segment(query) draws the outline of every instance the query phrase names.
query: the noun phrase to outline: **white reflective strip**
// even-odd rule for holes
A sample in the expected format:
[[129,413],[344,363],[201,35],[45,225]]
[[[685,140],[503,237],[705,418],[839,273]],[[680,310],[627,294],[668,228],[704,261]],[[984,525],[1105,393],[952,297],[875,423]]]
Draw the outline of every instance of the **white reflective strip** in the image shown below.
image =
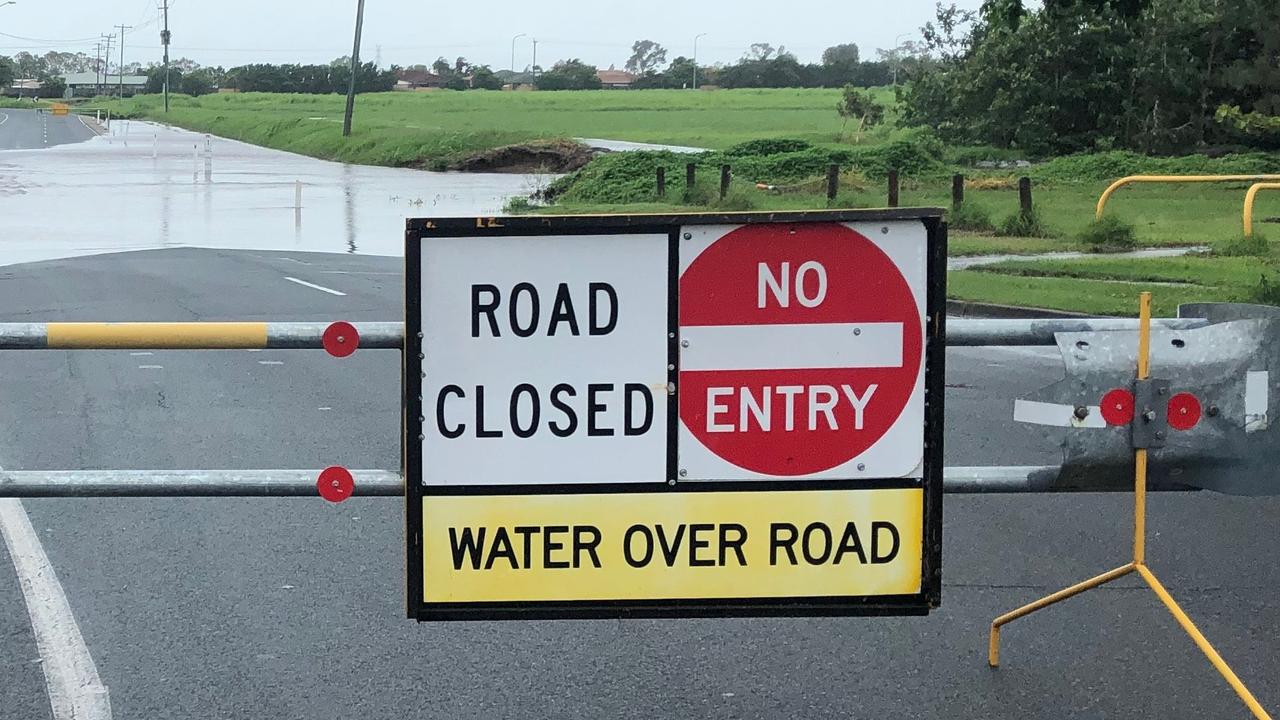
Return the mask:
[[864,368],[901,367],[903,351],[903,323],[876,323],[702,326],[681,327],[681,370],[752,370],[814,368]]
[[1244,429],[1248,433],[1264,430],[1268,427],[1269,383],[1269,371],[1247,371],[1246,376],[1244,401],[1245,413],[1245,419]]
[[1022,400],[1015,400],[1014,411],[1014,421],[1025,423],[1060,427],[1101,428],[1107,427],[1099,406],[1087,406],[1088,414],[1084,420],[1077,418],[1074,413],[1075,409],[1074,405]]

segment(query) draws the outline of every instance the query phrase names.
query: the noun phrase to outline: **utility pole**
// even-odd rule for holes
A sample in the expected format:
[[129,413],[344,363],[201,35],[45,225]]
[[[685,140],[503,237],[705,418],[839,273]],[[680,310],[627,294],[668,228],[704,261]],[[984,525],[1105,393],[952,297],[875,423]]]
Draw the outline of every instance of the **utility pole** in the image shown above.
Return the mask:
[[357,11],[353,50],[351,58],[351,74],[347,97],[343,129],[343,137],[350,136],[351,131],[356,89],[357,73],[359,65],[359,55],[365,0],[357,0]]
[[101,55],[102,45],[100,41],[95,47],[95,61],[94,65],[95,73],[95,90],[100,85]]
[[537,48],[538,42],[536,38],[532,38],[532,49],[533,53],[531,71],[534,79],[536,80],[538,71],[537,60]]
[[516,42],[519,38],[528,36],[526,34],[522,33],[513,37],[511,43],[511,63],[510,68],[513,73],[515,72],[515,62]]
[[120,42],[120,52],[119,79],[119,97],[123,99],[124,56],[124,43],[125,31],[133,26],[119,25],[114,27],[120,28],[121,39]]
[[163,49],[164,80],[163,82],[164,112],[169,113],[169,48],[171,37],[168,25],[168,11],[169,9],[168,0],[164,0],[163,5],[163,28],[161,34],[161,38]]
[[108,34],[102,36],[105,42],[105,46],[103,56],[102,78],[97,89],[97,94],[101,95],[103,92],[108,80],[112,42],[114,38],[114,34]]
[[698,40],[706,35],[708,33],[702,33],[695,36],[693,43],[693,70],[692,89],[696,90],[698,86],[697,84],[698,80],[697,50]]

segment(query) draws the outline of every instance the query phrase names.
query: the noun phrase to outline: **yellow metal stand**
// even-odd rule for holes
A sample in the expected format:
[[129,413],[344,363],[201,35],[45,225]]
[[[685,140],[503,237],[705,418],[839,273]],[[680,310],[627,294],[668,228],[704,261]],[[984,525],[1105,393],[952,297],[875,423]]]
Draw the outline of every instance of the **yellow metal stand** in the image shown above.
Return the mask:
[[[1148,584],[1178,622],[1240,698],[1257,720],[1273,720],[1270,716],[1166,590],[1145,563],[1145,533],[1147,466],[1147,449],[1136,449],[1135,454],[1135,487],[1133,561],[1101,575],[1072,586],[1000,616],[992,622],[989,643],[989,664],[993,669],[999,666],[999,644],[1001,627],[1012,621],[1111,581],[1135,572]],[[1145,381],[1149,376],[1150,320],[1151,293],[1143,292],[1140,299],[1140,329],[1137,365],[1137,378]]]

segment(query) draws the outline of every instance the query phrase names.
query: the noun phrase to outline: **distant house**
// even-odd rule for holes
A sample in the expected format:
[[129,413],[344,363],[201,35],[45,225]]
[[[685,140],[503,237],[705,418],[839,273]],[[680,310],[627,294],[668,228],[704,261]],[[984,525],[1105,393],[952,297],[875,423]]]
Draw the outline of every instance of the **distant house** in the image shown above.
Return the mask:
[[15,79],[9,87],[5,89],[4,94],[9,96],[24,97],[33,97],[37,95],[42,88],[42,84],[39,80],[33,79]]
[[400,70],[398,79],[393,89],[400,91],[412,91],[445,88],[445,79],[437,74],[423,70]]
[[143,75],[111,75],[104,77],[100,74],[91,72],[65,74],[62,78],[74,96],[92,97],[98,94],[114,95],[118,93],[123,85],[123,93],[126,97],[145,92],[147,77]]
[[601,80],[602,88],[609,89],[629,89],[636,78],[636,76],[628,72],[609,69],[607,70],[597,70],[597,77]]

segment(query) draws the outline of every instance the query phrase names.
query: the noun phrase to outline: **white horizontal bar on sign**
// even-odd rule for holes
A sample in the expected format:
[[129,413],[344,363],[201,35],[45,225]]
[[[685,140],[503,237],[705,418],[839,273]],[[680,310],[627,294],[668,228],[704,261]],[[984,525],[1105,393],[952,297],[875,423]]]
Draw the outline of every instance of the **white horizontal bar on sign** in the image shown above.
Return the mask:
[[691,371],[714,370],[758,370],[812,368],[878,368],[903,366],[903,323],[871,322],[840,324],[802,324],[687,326],[681,328],[681,369]]

